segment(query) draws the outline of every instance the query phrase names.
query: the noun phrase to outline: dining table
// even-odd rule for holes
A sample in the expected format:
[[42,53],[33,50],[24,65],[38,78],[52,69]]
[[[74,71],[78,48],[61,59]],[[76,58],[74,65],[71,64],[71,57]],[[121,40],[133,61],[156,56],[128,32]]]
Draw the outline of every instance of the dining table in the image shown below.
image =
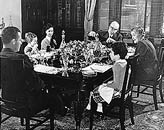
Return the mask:
[[[49,93],[51,94],[52,89],[56,91],[61,96],[61,100],[62,100],[62,96],[67,95],[73,95],[73,97],[70,102],[74,103],[73,104],[74,116],[76,124],[76,130],[80,130],[80,123],[82,118],[82,114],[85,108],[86,108],[86,103],[84,103],[89,101],[90,90],[91,92],[94,88],[103,83],[113,79],[112,62],[109,58],[109,56],[108,55],[106,59],[105,57],[105,62],[101,62],[103,61],[100,56],[97,58],[102,60],[97,60],[100,62],[95,62],[92,60],[88,65],[88,62],[85,62],[83,67],[83,63],[73,65],[70,67],[68,66],[66,58],[63,57],[67,55],[63,55],[61,64],[60,58],[56,58],[58,53],[54,53],[48,52],[45,53],[44,54],[44,58],[48,59],[51,57],[50,64],[46,64],[49,62],[47,62],[43,64],[36,64],[34,65],[34,69],[39,75],[43,81],[47,84]],[[128,51],[127,58],[133,55],[135,51],[135,47],[128,47]],[[63,101],[64,103],[62,104],[69,104],[65,102],[67,101]],[[62,65],[61,66],[62,63],[66,63]],[[94,59],[96,59],[95,56]],[[39,62],[42,63],[44,62]]]
[[69,71],[68,69],[68,75],[63,75],[63,68],[59,68],[51,66],[48,66],[40,64],[34,65],[34,69],[38,74],[44,81],[49,87],[48,89],[50,94],[52,89],[58,92],[61,96],[64,94],[74,95],[74,97],[71,101],[73,105],[74,114],[74,118],[76,123],[76,130],[80,130],[80,123],[82,118],[82,114],[85,108],[86,108],[86,103],[84,102],[88,101],[89,95],[89,93],[95,86],[99,85],[107,80],[112,79],[113,75],[112,69],[112,65],[110,65],[99,63],[93,63],[81,69],[78,71]]

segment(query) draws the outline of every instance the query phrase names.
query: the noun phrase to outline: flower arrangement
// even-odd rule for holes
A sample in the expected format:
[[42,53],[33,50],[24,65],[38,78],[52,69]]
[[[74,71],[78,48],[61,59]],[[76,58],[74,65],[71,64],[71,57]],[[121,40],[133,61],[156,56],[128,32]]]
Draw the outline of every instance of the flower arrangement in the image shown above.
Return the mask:
[[96,61],[97,62],[101,61],[102,57],[108,57],[109,55],[109,50],[106,46],[102,45],[100,41],[93,41],[95,40],[88,42],[81,41],[73,40],[75,41],[70,41],[70,42],[65,44],[61,49],[60,47],[60,56],[61,54],[63,64],[70,65],[70,66],[83,67]]
[[86,47],[85,43],[84,42],[73,40],[75,41],[70,41],[70,42],[65,44],[61,49],[60,47],[60,53],[64,67],[66,63],[68,65],[69,63],[69,67],[71,65],[77,65],[81,62],[85,60],[83,53],[83,52]]
[[87,42],[76,40],[66,43],[64,43],[63,46],[58,49],[51,52],[44,52],[40,51],[37,55],[32,55],[30,59],[35,64],[41,64],[53,66],[58,67],[62,67],[67,70],[69,67],[69,69],[72,68],[75,70],[79,70],[79,68],[81,68],[93,63],[94,62],[102,62],[102,59],[105,57],[107,60],[109,56],[109,48],[105,47],[107,46],[102,45],[100,41],[92,40]]

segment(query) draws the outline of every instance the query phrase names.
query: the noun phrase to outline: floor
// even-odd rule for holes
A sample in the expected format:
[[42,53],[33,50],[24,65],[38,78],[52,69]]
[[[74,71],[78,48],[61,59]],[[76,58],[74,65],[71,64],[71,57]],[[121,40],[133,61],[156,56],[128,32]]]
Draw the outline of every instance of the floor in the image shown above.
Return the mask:
[[[139,97],[136,97],[136,93],[133,93],[134,113],[134,115],[135,125],[132,125],[130,121],[128,112],[126,112],[126,120],[125,122],[126,130],[164,130],[164,103],[161,103],[159,94],[157,91],[158,100],[158,104],[159,110],[154,110],[153,100],[152,96],[144,95],[140,94]],[[58,115],[55,116],[55,120],[54,121],[55,125],[55,129],[53,130],[70,130],[75,129],[75,123],[74,118],[73,111],[69,111],[66,116],[62,117]],[[94,119],[94,125],[93,130],[120,130],[120,127],[119,120],[115,119],[111,119],[108,117],[104,117],[104,119]],[[18,118],[12,118],[10,119],[1,125],[1,129],[4,130],[24,130],[24,126],[21,126]],[[83,118],[81,122],[81,130],[89,130],[89,119],[86,113],[84,113],[83,116]],[[48,130],[49,128],[49,122],[48,120],[45,124],[40,127],[36,128],[36,130]],[[164,78],[163,80],[163,89],[164,87]]]

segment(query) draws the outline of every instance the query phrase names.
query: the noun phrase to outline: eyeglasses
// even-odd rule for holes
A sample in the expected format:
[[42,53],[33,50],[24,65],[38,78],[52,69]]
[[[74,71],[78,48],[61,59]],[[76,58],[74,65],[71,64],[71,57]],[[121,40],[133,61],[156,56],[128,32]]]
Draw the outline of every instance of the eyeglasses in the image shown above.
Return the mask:
[[52,30],[48,30],[48,32],[55,32]]
[[117,31],[118,29],[111,26],[110,26],[112,30]]

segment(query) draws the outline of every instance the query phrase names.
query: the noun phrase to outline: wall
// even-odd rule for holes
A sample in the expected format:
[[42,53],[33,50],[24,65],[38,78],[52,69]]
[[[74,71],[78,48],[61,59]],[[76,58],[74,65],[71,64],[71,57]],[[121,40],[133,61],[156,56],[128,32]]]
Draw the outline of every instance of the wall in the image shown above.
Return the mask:
[[2,24],[2,18],[4,18],[5,26],[6,27],[12,24],[12,25],[17,27],[21,30],[22,30],[21,15],[21,0],[0,0],[0,24]]
[[96,9],[95,8],[94,19],[94,31],[101,30],[108,30],[109,24],[113,21],[118,21],[120,24],[120,18],[121,18],[120,16],[121,12],[120,14],[121,1],[123,0],[97,0]]
[[161,36],[162,28],[162,23],[164,22],[163,20],[164,14],[162,10],[164,8],[162,8],[164,5],[161,4],[164,4],[164,2],[161,2],[164,0],[152,0],[151,7],[152,7],[151,10],[150,26],[150,35],[154,37],[159,37]]

